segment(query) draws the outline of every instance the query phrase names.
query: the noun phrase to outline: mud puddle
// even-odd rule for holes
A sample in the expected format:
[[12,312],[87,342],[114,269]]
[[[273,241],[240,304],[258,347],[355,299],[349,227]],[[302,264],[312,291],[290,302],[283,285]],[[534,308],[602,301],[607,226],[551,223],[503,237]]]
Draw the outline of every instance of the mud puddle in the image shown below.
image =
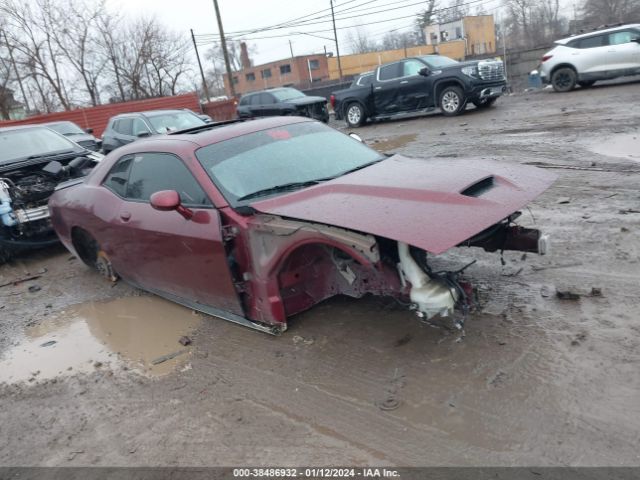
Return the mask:
[[389,138],[375,139],[371,141],[365,142],[371,147],[377,151],[383,153],[392,151],[398,148],[404,147],[409,143],[415,141],[417,137],[417,134],[407,134],[403,135],[400,135]]
[[178,340],[183,336],[188,335],[200,324],[202,317],[191,310],[154,296],[122,298],[106,302],[91,302],[75,306],[25,331],[25,337],[19,344],[8,350],[0,361],[0,382],[12,383],[22,381],[30,382],[102,370],[113,370],[130,369],[148,376],[160,376],[168,373],[189,359],[190,347],[181,345]]
[[596,153],[607,156],[631,159],[636,161],[640,161],[640,133],[631,133],[629,134],[615,134],[602,138],[596,142],[590,142],[587,146],[590,150]]

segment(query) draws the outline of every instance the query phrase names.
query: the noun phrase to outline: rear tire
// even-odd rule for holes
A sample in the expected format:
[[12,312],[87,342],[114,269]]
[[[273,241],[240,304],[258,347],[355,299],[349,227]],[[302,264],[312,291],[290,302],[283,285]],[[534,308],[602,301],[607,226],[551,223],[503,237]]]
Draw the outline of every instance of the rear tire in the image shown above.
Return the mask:
[[553,72],[551,79],[551,83],[555,91],[563,93],[573,90],[577,82],[577,76],[576,72],[573,68],[569,67],[562,67]]
[[351,128],[355,128],[359,127],[363,125],[365,121],[365,114],[364,109],[360,103],[356,102],[352,102],[346,106],[345,111],[345,119],[347,126]]
[[81,260],[88,266],[98,271],[104,277],[113,282],[117,281],[119,277],[115,271],[106,253],[101,248],[95,239],[89,233],[77,227],[72,234],[72,239],[73,245]]
[[462,89],[456,86],[448,86],[440,94],[438,105],[444,116],[456,116],[463,112],[466,106],[466,101]]
[[476,108],[481,109],[485,109],[490,107],[494,104],[497,99],[497,97],[490,97],[492,98],[487,98],[479,100],[476,100],[472,101]]

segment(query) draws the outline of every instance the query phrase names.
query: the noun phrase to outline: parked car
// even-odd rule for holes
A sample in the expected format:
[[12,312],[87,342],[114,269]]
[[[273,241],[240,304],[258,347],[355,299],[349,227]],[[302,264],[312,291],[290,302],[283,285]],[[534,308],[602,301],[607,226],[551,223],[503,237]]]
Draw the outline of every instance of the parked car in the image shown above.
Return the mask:
[[293,88],[288,87],[284,88],[276,88],[247,94],[243,95],[239,102],[237,109],[238,118],[244,119],[249,118],[269,116],[292,115],[303,116],[320,120],[324,122],[328,122],[329,116],[327,105],[327,101],[324,97],[314,96],[309,96]]
[[461,62],[439,55],[429,55],[409,58],[379,66],[373,74],[371,83],[334,92],[330,98],[337,120],[344,118],[349,127],[359,127],[369,119],[377,120],[388,119],[404,115],[431,111],[439,107],[444,115],[457,115],[463,112],[469,102],[480,108],[490,107],[497,98],[506,92],[506,85],[503,62],[496,60],[488,60]]
[[51,225],[47,201],[57,186],[70,179],[80,180],[103,158],[101,154],[89,150],[71,141],[66,137],[42,125],[31,125],[0,128],[0,260],[4,261],[17,251],[30,248],[46,246],[58,242]]
[[550,83],[556,92],[566,92],[571,90],[577,85],[586,88],[592,86],[596,81],[611,79],[623,76],[636,75],[640,74],[640,23],[609,28],[570,37],[556,41],[555,47],[543,56],[540,69],[541,78],[544,83]]
[[190,110],[156,110],[144,112],[130,113],[117,115],[111,118],[103,134],[103,150],[106,155],[117,148],[132,142],[140,138],[166,133],[172,131],[205,125],[206,122]]
[[77,124],[69,121],[62,121],[58,122],[45,123],[44,125],[52,129],[85,148],[92,151],[99,151],[101,148],[102,142],[93,135],[93,129],[89,128],[85,129],[80,128]]
[[202,127],[157,139],[146,139],[127,146],[105,159],[83,183],[59,187],[49,201],[54,227],[66,248],[113,280],[118,276],[139,287],[203,312],[270,333],[284,332],[288,318],[338,293],[358,298],[366,294],[394,297],[410,305],[422,318],[453,315],[455,309],[466,311],[472,303],[472,287],[460,277],[460,265],[449,271],[432,268],[430,258],[457,246],[477,246],[489,251],[510,250],[545,253],[547,240],[539,231],[514,225],[521,209],[549,187],[556,175],[534,167],[475,160],[471,163],[384,156],[360,142],[319,122],[297,117],[271,118]]

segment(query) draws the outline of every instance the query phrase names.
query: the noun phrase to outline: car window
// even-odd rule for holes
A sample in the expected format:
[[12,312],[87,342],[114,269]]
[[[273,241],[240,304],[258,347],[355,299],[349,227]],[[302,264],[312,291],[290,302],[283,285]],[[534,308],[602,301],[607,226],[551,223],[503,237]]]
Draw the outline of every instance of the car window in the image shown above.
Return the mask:
[[188,206],[211,206],[211,203],[202,189],[180,158],[172,154],[151,152],[134,155],[125,198],[147,202],[153,193],[164,190],[175,190],[179,193],[182,203]]
[[150,133],[150,131],[146,124],[142,119],[138,118],[134,118],[133,121],[132,131],[134,136],[138,136],[142,133]]
[[585,49],[599,47],[607,45],[607,41],[608,35],[597,35],[590,37],[584,38],[576,41],[575,47],[581,49]]
[[119,133],[125,135],[132,135],[132,123],[133,123],[131,118],[124,118],[117,121],[114,125],[114,130]]
[[59,122],[61,123],[45,124],[47,127],[52,129],[63,135],[85,134],[85,131],[83,130],[75,124],[71,122]]
[[249,105],[252,97],[251,95],[246,95],[242,97],[239,104],[242,106]]
[[399,62],[388,65],[380,66],[378,74],[378,79],[383,81],[386,80],[390,80],[401,77],[401,63]]
[[410,76],[417,75],[420,70],[426,66],[423,63],[417,60],[410,59],[403,62],[403,76]]
[[260,100],[261,104],[266,105],[275,104],[276,102],[274,97],[268,93],[263,93],[261,94],[260,95]]
[[118,195],[122,197],[126,197],[126,186],[130,168],[133,158],[132,156],[128,156],[122,158],[115,163],[111,169],[103,182],[103,186],[111,190]]
[[22,159],[32,156],[78,152],[82,152],[82,148],[68,139],[64,136],[45,127],[33,127],[29,128],[19,128],[0,131],[0,162]]
[[630,31],[628,30],[626,31],[622,31],[611,33],[609,35],[609,45],[617,45],[621,44],[630,43],[632,38],[636,36]]
[[257,106],[261,105],[261,99],[259,94],[255,94],[251,96],[250,103],[253,106]]
[[148,113],[147,118],[156,132],[161,133],[172,131],[177,131],[194,127],[205,125],[206,123],[196,115],[189,111],[177,111],[173,112],[166,112],[152,115]]
[[369,75],[364,75],[358,78],[357,82],[356,83],[361,86],[365,86],[370,85],[373,83],[373,75],[371,74],[367,74]]

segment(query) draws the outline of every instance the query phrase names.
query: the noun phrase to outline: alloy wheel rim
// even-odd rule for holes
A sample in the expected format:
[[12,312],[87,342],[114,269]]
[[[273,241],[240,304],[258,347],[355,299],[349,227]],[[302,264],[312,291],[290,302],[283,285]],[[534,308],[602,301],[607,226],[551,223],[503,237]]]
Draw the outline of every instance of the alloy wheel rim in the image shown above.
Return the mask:
[[569,86],[571,80],[569,74],[565,73],[557,74],[556,85],[561,88],[565,88]]
[[453,92],[447,92],[443,97],[442,103],[442,107],[445,111],[450,112],[455,112],[458,108],[460,103],[458,95]]
[[359,107],[355,106],[353,106],[349,108],[348,113],[348,118],[350,122],[350,123],[355,124],[359,122],[361,117],[360,111]]

